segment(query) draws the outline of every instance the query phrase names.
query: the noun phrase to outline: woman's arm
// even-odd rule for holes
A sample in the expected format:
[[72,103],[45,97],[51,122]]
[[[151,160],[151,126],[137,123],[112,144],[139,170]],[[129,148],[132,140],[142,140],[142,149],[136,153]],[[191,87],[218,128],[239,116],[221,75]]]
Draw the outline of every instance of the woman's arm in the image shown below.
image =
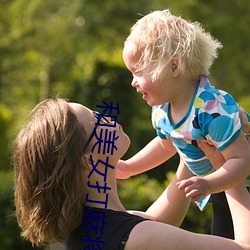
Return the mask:
[[212,173],[206,176],[202,177],[193,177],[186,180],[181,181],[178,185],[180,189],[184,189],[186,196],[194,201],[196,201],[210,194],[221,192],[225,190],[229,189],[240,184],[247,178],[250,173],[250,149],[242,132],[234,142],[221,152],[223,157],[225,158],[225,162],[219,169]]
[[250,144],[250,115],[245,113],[243,109],[242,108],[238,109],[240,110],[240,117],[242,124],[242,130],[245,135],[247,142],[248,140],[249,146]]
[[[219,152],[213,147],[203,142],[199,142],[199,146],[206,154],[213,165],[218,170],[211,174],[207,176],[203,177],[193,177],[182,181],[178,183],[178,187],[184,190],[187,197],[192,199],[194,201],[198,200],[210,193],[214,193],[222,191],[238,185],[245,180],[250,173],[250,146],[249,148],[250,139],[246,140],[242,132],[237,139],[229,146],[221,152]],[[245,134],[250,130],[250,123],[247,118],[246,114],[241,109],[240,114],[242,122],[242,129]]]
[[[249,232],[250,214],[250,196],[248,191],[244,184],[241,184],[241,185],[225,191],[229,205],[232,216],[234,228],[235,240],[248,244],[250,250],[250,236]],[[222,248],[225,249],[227,248]]]

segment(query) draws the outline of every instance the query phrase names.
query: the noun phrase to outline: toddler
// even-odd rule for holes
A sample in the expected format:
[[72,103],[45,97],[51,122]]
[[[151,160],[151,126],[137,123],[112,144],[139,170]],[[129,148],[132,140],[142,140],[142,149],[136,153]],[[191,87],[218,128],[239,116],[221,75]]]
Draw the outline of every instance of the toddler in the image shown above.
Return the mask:
[[[187,197],[197,202],[202,210],[212,194],[218,193],[237,185],[245,180],[250,173],[250,153],[249,146],[242,132],[238,106],[232,96],[226,92],[215,88],[211,83],[209,75],[209,70],[214,60],[217,56],[217,50],[222,47],[221,43],[204,30],[199,23],[187,21],[180,17],[172,15],[168,9],[161,11],[155,11],[143,17],[136,22],[124,44],[123,57],[126,66],[133,75],[132,85],[152,109],[152,123],[158,136],[154,139],[133,157],[125,161],[119,161],[117,178],[126,178],[133,175],[138,174],[157,166],[171,157],[177,152],[187,166],[195,176],[178,182],[178,188],[184,190]],[[213,171],[212,165],[204,153],[197,145],[200,140],[215,146],[222,154],[226,161],[217,171]]]

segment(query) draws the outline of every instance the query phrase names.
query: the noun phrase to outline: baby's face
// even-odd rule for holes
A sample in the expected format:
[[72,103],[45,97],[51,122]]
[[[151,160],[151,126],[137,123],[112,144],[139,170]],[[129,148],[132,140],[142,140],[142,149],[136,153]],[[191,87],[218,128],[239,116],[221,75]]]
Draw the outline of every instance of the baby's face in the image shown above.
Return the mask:
[[126,43],[125,43],[122,56],[125,64],[129,71],[133,74],[138,70],[138,63],[141,57],[141,53],[140,52],[134,44],[128,42]]
[[[149,106],[153,106],[160,105],[164,103],[169,99],[166,97],[168,85],[168,80],[169,76],[167,70],[164,79],[158,79],[153,82],[152,79],[152,74],[147,72],[152,72],[153,70],[151,69],[143,71],[140,71],[138,67],[138,63],[141,57],[141,53],[136,46],[131,43],[127,42],[124,46],[123,53],[123,59],[125,64],[128,69],[132,74],[133,78],[131,84],[135,88],[138,93],[142,94],[142,98],[146,101]],[[149,67],[151,65],[149,62]]]

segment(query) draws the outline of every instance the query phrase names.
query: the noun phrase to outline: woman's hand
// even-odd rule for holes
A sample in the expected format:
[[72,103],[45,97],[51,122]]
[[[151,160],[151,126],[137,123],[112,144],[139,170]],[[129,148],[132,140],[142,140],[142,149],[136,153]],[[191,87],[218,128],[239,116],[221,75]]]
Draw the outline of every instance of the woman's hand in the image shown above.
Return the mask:
[[242,130],[244,133],[249,143],[250,139],[249,141],[250,138],[250,122],[249,122],[246,114],[242,108],[239,109],[240,113],[240,118],[242,122]]
[[[205,177],[196,177],[198,176],[183,180],[177,183],[177,187],[181,190],[184,190],[186,197],[191,199],[192,201],[196,201],[202,198],[203,198],[210,193],[211,193],[211,188],[208,181],[207,181]],[[213,145],[209,145],[206,141],[197,141],[198,145],[206,155],[215,169],[219,169],[225,162],[225,160],[223,156],[220,151],[216,150],[216,149]],[[242,108],[240,108],[240,118],[242,122],[242,129],[245,134],[248,141],[250,144],[250,122],[249,122],[246,114]]]

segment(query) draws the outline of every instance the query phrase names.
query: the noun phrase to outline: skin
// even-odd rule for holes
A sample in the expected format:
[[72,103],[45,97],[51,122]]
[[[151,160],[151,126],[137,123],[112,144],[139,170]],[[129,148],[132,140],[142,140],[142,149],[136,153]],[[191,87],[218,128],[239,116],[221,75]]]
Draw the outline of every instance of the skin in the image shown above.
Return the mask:
[[[249,122],[245,113],[243,109],[244,108],[240,108],[240,118],[242,122],[242,129],[244,133],[249,133],[250,131],[250,122]],[[249,143],[249,138],[248,141]]]
[[[128,69],[132,74],[133,78],[131,84],[135,88],[138,93],[142,94],[142,98],[146,101],[149,106],[153,106],[160,105],[167,102],[171,102],[171,116],[174,123],[180,121],[187,111],[195,90],[198,79],[189,79],[183,76],[180,76],[180,72],[178,66],[178,60],[175,58],[173,58],[168,66],[167,66],[161,79],[159,79],[153,82],[151,80],[151,76],[145,72],[141,72],[137,73],[137,65],[138,61],[141,56],[141,52],[136,49],[133,45],[129,43],[125,43],[123,54],[123,59],[125,64]],[[175,113],[175,110],[178,110],[178,113]]]
[[[196,199],[196,194],[202,187],[202,185],[206,187],[207,186],[202,183],[203,182],[205,178],[193,177],[187,180],[178,182],[177,185],[180,189],[185,191],[187,197],[188,197],[195,201]],[[222,154],[219,153],[214,146],[212,146],[207,143],[203,141],[198,141],[198,145],[206,154],[210,160],[210,161],[216,170],[220,168],[225,162],[226,161]],[[247,116],[242,108],[240,108],[240,118],[242,122],[242,130],[245,134],[246,133],[250,130],[250,122],[248,122]],[[196,188],[195,184],[196,185],[201,185],[200,187]],[[248,138],[248,146],[250,142]],[[193,183],[195,183],[193,187],[192,188]],[[192,181],[195,180],[194,182]]]
[[221,151],[222,155],[225,160],[224,164],[216,171],[208,175],[203,177],[199,177],[195,176],[187,180],[184,180],[178,183],[178,187],[182,190],[184,190],[187,198],[191,198],[194,202],[202,198],[211,193],[217,193],[228,189],[231,187],[235,186],[239,183],[244,181],[250,172],[249,168],[249,164],[247,162],[248,158],[250,162],[250,158],[248,157],[250,150],[249,146],[246,141],[242,132],[237,139],[230,145],[225,149]]
[[[151,106],[158,105],[168,102],[170,103],[170,121],[174,124],[180,121],[184,116],[188,109],[196,87],[197,79],[189,79],[181,75],[178,66],[178,60],[174,57],[166,68],[163,80],[160,79],[152,82],[149,75],[145,72],[137,72],[138,63],[141,53],[132,43],[125,43],[123,54],[123,59],[126,66],[133,75],[133,79],[131,85],[135,88],[137,92],[142,94],[142,98]],[[250,173],[250,148],[242,132],[231,144],[221,151],[221,153],[226,162],[216,171],[204,177],[199,177],[195,176],[179,182],[177,187],[186,193],[186,197],[196,201],[210,194],[217,193],[225,190],[237,185],[245,180]],[[170,158],[174,151],[171,147],[170,143],[160,139],[155,139],[134,156],[126,161],[120,161],[118,167],[119,170],[117,178],[126,178],[133,175],[138,174],[157,166],[161,163]],[[159,160],[153,159],[150,160],[151,156],[156,154]]]
[[[170,99],[170,96],[174,96],[174,93],[179,89],[169,88],[174,92],[166,91],[161,91],[164,89],[168,89],[163,86],[173,85],[173,80],[178,76],[179,72],[176,66],[177,62],[173,61],[172,67],[175,68],[174,72],[170,69],[166,70],[165,81],[160,81],[152,82],[148,74],[137,73],[137,63],[141,55],[140,52],[131,44],[129,43],[125,45],[123,52],[123,58],[126,66],[131,72],[133,76],[133,79],[131,83],[132,87],[134,87],[138,93],[142,94],[143,99],[151,106],[158,105],[167,101]],[[124,179],[137,174],[144,172],[153,168],[159,165],[172,157],[176,153],[176,149],[172,144],[171,140],[165,140],[155,137],[154,139],[133,157],[125,161],[119,161],[117,173],[117,178]],[[177,106],[184,106],[182,113],[185,114],[187,110],[184,104],[183,100],[189,103],[189,99],[186,94],[186,97],[181,100],[183,101],[172,100],[173,103],[181,103]],[[180,119],[181,112],[179,112],[175,119]],[[191,92],[189,87],[186,93]],[[190,102],[192,98],[190,94]],[[152,158],[151,155],[156,156]],[[179,84],[175,84],[176,87]]]
[[[142,250],[151,249],[164,250],[203,249],[229,249],[233,250],[244,249],[250,249],[250,240],[247,228],[250,222],[250,196],[246,197],[246,190],[243,186],[239,186],[227,191],[228,200],[233,216],[237,236],[236,241],[214,236],[197,234],[189,232],[167,224],[154,221],[144,221],[138,224],[133,228],[125,245],[125,250]],[[180,168],[186,170],[179,172],[155,204],[151,206],[145,214],[146,217],[167,222],[170,215],[174,217],[169,219],[174,224],[179,224],[179,211],[177,208],[181,205],[181,201],[187,210],[188,203],[187,199],[175,199],[181,191],[176,188],[176,184],[179,178],[191,175],[181,161]],[[119,137],[116,142],[117,150],[115,154],[109,156],[109,165],[116,166],[120,159],[125,153],[130,145],[130,141],[128,137],[123,131],[121,126],[117,123],[115,127],[108,127],[109,132],[115,130]],[[126,212],[118,196],[116,178],[116,167],[107,173],[107,183],[111,190],[109,190],[109,198],[107,208],[113,210]],[[96,121],[92,111],[81,105],[71,103],[70,107],[77,117],[79,122],[85,129],[87,136],[89,136]],[[82,159],[88,163],[90,159],[90,153],[93,157],[96,164],[97,159],[105,160],[107,155],[98,154],[97,150],[91,151],[96,142],[94,137]],[[104,193],[98,193],[93,187],[86,190],[93,200],[102,200]],[[103,181],[103,177],[94,171],[88,179],[91,183],[96,183],[96,181]],[[104,204],[88,203],[93,207],[97,207],[104,208]],[[87,176],[91,170],[91,164],[88,164],[88,168],[83,169]],[[101,163],[98,169],[102,173],[105,168]],[[101,128],[97,128],[97,136],[100,132]],[[85,178],[83,185],[87,186]],[[162,209],[160,205],[163,205]]]
[[[89,174],[92,167],[90,155],[92,155],[94,163],[96,164],[98,160],[105,161],[107,156],[109,157],[109,164],[112,166],[116,166],[118,161],[122,155],[126,152],[130,144],[130,140],[128,136],[124,132],[121,125],[120,126],[117,122],[115,127],[107,127],[110,132],[116,131],[116,136],[119,136],[118,140],[116,140],[116,144],[117,149],[113,155],[109,154],[98,154],[96,147],[93,153],[91,151],[93,147],[97,140],[94,136],[86,150],[86,152],[83,157],[87,163],[89,168],[86,172],[86,179]],[[70,107],[77,117],[79,123],[85,128],[87,136],[88,134],[89,136],[97,121],[92,111],[84,106],[76,103],[69,103]],[[111,190],[106,190],[109,195],[108,203],[109,207],[107,208],[119,211],[126,211],[122,204],[117,196],[117,190],[116,181],[114,177],[115,172],[112,168],[108,168],[107,177],[107,181],[106,181],[111,188]],[[92,200],[105,200],[106,194],[96,192],[96,189],[87,186],[86,182],[84,182],[84,188],[86,189],[86,193],[90,196]],[[103,182],[103,177],[94,170],[92,176],[101,183]],[[105,208],[103,204],[95,203],[95,207]],[[98,126],[97,129],[97,134],[100,134],[100,130],[104,127]],[[86,202],[86,206],[92,206],[91,202]],[[98,170],[99,166],[103,166],[103,164],[98,164]],[[89,177],[88,180],[92,180]]]

